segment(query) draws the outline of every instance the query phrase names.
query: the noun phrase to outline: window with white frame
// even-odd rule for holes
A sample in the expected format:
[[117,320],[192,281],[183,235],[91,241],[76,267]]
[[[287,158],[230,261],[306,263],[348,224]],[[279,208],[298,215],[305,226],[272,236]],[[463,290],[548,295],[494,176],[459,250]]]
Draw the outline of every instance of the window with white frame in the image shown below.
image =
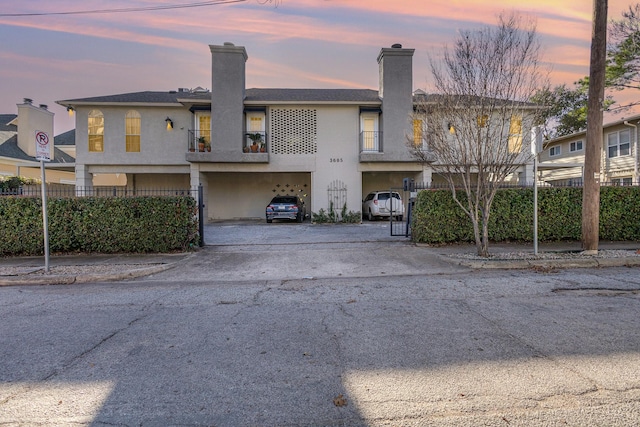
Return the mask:
[[205,142],[210,142],[211,134],[211,116],[209,111],[205,112],[197,112],[196,115],[195,129],[196,133],[196,141],[203,137]]
[[424,124],[423,120],[419,119],[413,119],[413,138],[414,138],[413,142],[415,147],[420,149],[424,147],[424,134],[423,130]]
[[361,113],[361,150],[364,151],[378,152],[380,149],[380,142],[378,128],[378,113]]
[[98,110],[91,110],[88,116],[88,148],[89,152],[104,152],[104,116],[102,112]]
[[561,153],[561,147],[559,144],[558,146],[554,146],[549,148],[549,156],[552,157],[559,156]]
[[136,110],[131,110],[126,113],[125,120],[125,138],[126,152],[140,152],[141,117],[140,115]]
[[583,149],[583,141],[576,141],[570,143],[570,152],[575,152],[584,150]]
[[509,153],[519,153],[522,151],[523,139],[523,127],[522,116],[517,115],[513,115],[510,120],[509,130],[508,149]]
[[611,181],[613,185],[618,186],[631,186],[632,184],[632,177],[624,177],[620,178],[613,178]]
[[608,153],[608,157],[611,158],[622,156],[626,156],[630,154],[630,133],[629,129],[625,129],[620,131],[607,134]]

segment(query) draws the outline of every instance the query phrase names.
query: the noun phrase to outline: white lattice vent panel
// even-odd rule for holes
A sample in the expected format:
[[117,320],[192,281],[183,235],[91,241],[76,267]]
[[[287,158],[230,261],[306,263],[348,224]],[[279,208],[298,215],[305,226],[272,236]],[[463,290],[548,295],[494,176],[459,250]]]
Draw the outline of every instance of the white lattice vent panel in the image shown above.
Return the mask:
[[303,109],[299,108],[279,109],[270,109],[270,119],[271,151],[274,154],[289,154],[293,155],[306,154],[315,154],[317,151],[317,113],[315,109]]

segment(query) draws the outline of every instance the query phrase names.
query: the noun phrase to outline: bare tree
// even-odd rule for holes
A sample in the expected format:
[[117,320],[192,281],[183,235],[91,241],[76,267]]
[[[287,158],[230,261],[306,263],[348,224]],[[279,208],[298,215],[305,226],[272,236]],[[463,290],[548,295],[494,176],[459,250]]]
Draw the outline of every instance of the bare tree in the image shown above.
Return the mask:
[[[533,22],[514,14],[499,17],[497,26],[471,31],[461,31],[452,48],[444,46],[442,59],[430,61],[436,94],[418,97],[414,123],[414,133],[424,135],[425,144],[410,143],[411,153],[421,161],[430,163],[433,170],[447,181],[455,200],[472,221],[478,256],[489,256],[488,229],[491,205],[499,188],[506,183],[518,180],[516,172],[532,160],[530,131],[543,111],[529,100],[539,90],[547,85],[547,74],[540,63],[540,47]],[[460,199],[457,192],[464,192],[467,197]]]

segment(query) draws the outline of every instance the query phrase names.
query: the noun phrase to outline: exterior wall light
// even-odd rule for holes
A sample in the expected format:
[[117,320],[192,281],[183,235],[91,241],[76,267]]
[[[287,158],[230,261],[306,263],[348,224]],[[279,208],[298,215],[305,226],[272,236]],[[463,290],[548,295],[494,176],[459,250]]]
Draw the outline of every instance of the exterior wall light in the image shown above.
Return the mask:
[[172,130],[174,125],[172,120],[168,117],[165,120],[166,124],[166,128],[168,131]]
[[67,110],[69,117],[73,117],[75,110],[72,106],[68,106],[66,110]]

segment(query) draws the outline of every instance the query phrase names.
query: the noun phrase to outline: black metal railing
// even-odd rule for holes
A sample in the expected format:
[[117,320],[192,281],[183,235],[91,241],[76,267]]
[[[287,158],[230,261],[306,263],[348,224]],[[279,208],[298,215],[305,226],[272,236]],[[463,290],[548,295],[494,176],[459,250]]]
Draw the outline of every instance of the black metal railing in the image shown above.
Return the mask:
[[210,138],[210,131],[193,130],[189,130],[188,135],[187,148],[189,152],[200,152],[211,151]]
[[361,131],[359,140],[360,148],[360,152],[372,152],[383,153],[383,148],[382,131]]
[[244,134],[244,139],[242,147],[243,152],[248,153],[268,152],[267,140],[267,136],[266,132],[248,132]]

